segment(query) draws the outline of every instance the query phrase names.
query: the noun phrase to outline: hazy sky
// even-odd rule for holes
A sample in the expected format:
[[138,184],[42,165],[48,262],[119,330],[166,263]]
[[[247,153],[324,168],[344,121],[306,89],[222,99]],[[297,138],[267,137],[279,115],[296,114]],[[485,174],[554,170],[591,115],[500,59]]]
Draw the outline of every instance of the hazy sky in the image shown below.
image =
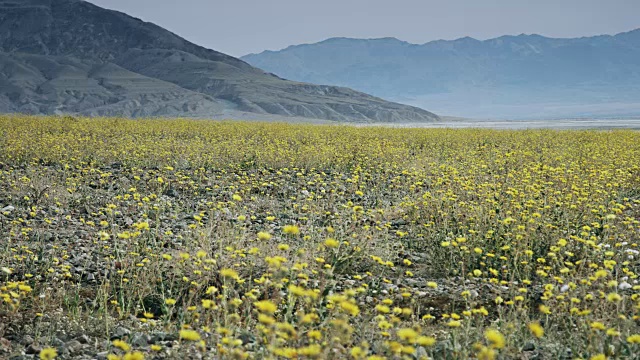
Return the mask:
[[534,33],[552,37],[573,37],[624,32],[640,27],[640,0],[177,0],[89,0],[100,6],[125,12],[131,15],[160,25],[197,44],[236,56],[268,49],[277,50],[293,44],[310,43],[337,36],[362,38],[395,37],[413,43],[422,43],[439,39],[453,39],[466,36],[485,39],[507,34]]

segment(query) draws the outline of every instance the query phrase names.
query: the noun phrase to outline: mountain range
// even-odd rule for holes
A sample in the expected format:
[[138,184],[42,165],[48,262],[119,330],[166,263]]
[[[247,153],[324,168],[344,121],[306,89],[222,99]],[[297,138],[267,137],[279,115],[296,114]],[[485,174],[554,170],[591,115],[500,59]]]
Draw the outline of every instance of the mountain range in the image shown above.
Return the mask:
[[369,39],[333,38],[317,43],[292,46],[279,51],[266,51],[259,54],[250,54],[240,58],[251,64],[288,79],[349,87],[393,100],[427,108],[441,114],[471,117],[493,117],[526,118],[580,116],[619,116],[640,115],[640,29],[615,35],[560,39],[534,35],[505,36],[482,41],[468,37],[450,41],[440,40],[418,45],[391,38]]
[[40,114],[78,114],[98,116],[182,116],[208,118],[235,113],[268,114],[352,122],[398,122],[439,120],[437,115],[419,108],[391,102],[343,87],[311,84],[287,80],[252,66],[241,60],[194,44],[158,26],[116,11],[104,9],[82,0],[0,0],[0,112]]

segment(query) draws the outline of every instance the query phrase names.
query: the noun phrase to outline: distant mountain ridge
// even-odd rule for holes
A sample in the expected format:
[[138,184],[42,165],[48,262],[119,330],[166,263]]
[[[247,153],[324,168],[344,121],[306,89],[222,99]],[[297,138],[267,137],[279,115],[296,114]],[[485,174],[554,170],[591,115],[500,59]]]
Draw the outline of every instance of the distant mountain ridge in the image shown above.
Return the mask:
[[[527,104],[548,109],[563,109],[569,115],[581,115],[581,107],[583,112],[640,112],[640,87],[640,28],[626,33],[567,39],[548,38],[540,35],[505,36],[482,41],[467,37],[450,41],[440,40],[418,45],[391,38],[369,39],[334,38],[311,44],[295,45],[279,51],[269,51],[240,57],[249,63],[288,79],[349,87],[379,96],[432,108],[435,112],[472,117],[484,105],[486,114],[503,111],[507,117],[509,112],[528,111]],[[588,109],[595,104],[602,104],[601,110]]]
[[343,87],[321,86],[286,80],[265,72],[231,56],[193,44],[158,26],[116,11],[107,10],[81,0],[0,0],[0,111],[42,114],[61,113],[77,113],[91,115],[154,116],[184,116],[211,117],[227,110],[354,122],[397,122],[438,120],[437,116],[423,109],[394,103]]

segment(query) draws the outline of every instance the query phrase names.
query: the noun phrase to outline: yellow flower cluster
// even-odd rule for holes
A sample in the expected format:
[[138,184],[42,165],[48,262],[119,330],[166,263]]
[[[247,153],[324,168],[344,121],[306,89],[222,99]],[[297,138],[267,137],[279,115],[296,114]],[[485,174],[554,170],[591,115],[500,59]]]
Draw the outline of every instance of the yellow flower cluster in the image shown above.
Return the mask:
[[[367,128],[266,123],[63,118],[0,116],[0,315],[11,330],[45,334],[49,323],[76,325],[79,314],[88,321],[110,326],[135,319],[136,332],[172,332],[176,340],[172,347],[129,343],[126,338],[104,343],[110,359],[179,358],[198,352],[199,357],[229,359],[266,358],[352,359],[507,358],[631,358],[640,351],[640,282],[640,133],[632,131],[519,131]],[[48,346],[39,353],[41,360],[58,357],[57,349]],[[42,337],[36,342],[44,346],[49,338]]]

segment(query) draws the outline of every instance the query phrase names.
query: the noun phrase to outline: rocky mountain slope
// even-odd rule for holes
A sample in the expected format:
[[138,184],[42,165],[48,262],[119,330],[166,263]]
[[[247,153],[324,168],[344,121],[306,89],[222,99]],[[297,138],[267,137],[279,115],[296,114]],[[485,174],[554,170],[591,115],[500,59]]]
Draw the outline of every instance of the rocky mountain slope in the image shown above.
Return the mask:
[[141,75],[122,68],[112,63],[103,63],[81,60],[71,57],[0,53],[0,65],[2,69],[0,77],[0,84],[4,84],[0,89],[0,108],[5,112],[12,112],[38,114],[77,113],[100,116],[125,116],[130,117],[153,116],[179,116],[189,113],[193,116],[199,117],[221,112],[225,106],[212,97],[185,89],[171,83]]
[[241,57],[251,64],[289,79],[352,87],[375,95],[428,107],[437,112],[463,116],[472,116],[478,114],[500,114],[533,113],[544,110],[568,115],[601,111],[630,111],[630,104],[636,104],[633,111],[640,112],[640,29],[626,33],[571,39],[557,39],[534,35],[505,36],[484,41],[467,37],[452,41],[435,41],[420,45],[412,44],[393,38],[367,39],[332,38],[318,43],[293,46],[280,51],[267,51]]
[[81,0],[0,0],[0,111],[38,113],[79,113],[93,115],[157,116],[211,116],[227,110],[354,122],[387,122],[432,121],[439,119],[433,113],[414,107],[390,102],[346,88],[331,86],[320,86],[285,80],[254,67],[236,58],[193,44],[160,27],[115,11],[107,10]]

